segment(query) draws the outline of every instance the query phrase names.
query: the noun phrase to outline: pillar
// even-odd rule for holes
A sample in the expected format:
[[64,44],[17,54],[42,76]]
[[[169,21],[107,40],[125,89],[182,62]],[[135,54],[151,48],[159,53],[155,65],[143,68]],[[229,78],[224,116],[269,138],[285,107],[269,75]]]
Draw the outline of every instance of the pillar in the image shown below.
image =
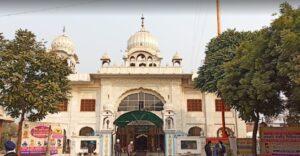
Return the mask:
[[175,134],[175,130],[167,130],[163,131],[165,132],[165,156],[175,156],[176,150],[176,143]]
[[100,155],[101,156],[111,156],[113,155],[112,146],[113,141],[112,136],[112,130],[100,130],[100,140],[99,145],[100,143],[99,147],[100,151],[98,152]]

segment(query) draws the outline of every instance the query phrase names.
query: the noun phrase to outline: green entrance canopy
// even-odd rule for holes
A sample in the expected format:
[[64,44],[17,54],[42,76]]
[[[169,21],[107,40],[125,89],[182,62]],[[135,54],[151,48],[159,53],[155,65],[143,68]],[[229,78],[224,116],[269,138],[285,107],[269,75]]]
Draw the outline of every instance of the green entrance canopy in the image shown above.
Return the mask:
[[114,124],[120,127],[123,127],[130,123],[130,122],[144,120],[149,121],[156,125],[157,126],[161,126],[163,124],[163,120],[153,113],[146,111],[132,111],[124,114],[117,118],[114,122]]

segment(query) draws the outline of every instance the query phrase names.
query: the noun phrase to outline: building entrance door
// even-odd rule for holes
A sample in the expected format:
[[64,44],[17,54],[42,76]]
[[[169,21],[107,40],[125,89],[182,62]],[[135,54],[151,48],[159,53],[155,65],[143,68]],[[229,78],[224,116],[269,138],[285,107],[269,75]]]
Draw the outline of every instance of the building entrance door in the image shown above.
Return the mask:
[[164,150],[164,133],[162,127],[162,121],[159,117],[154,114],[150,112],[142,111],[132,111],[134,112],[129,112],[122,115],[114,122],[118,127],[117,129],[116,138],[120,140],[121,147],[126,151],[127,149],[128,144],[132,141],[134,142],[134,149],[135,151],[146,152],[163,152]]
[[136,151],[146,151],[148,150],[147,145],[148,145],[147,136],[144,134],[140,134],[142,135],[138,135],[135,137],[135,141],[134,141],[135,143]]

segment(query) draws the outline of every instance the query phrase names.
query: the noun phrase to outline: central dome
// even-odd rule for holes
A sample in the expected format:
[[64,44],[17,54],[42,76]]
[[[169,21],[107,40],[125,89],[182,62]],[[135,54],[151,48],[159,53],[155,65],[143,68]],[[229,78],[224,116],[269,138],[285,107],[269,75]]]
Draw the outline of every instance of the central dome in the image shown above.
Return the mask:
[[133,48],[140,47],[150,48],[156,51],[158,51],[159,50],[158,45],[158,43],[156,39],[150,32],[145,30],[143,26],[142,29],[130,37],[127,43],[127,49],[129,50]]
[[159,54],[159,50],[158,43],[156,39],[149,31],[145,30],[144,23],[144,17],[142,16],[141,20],[142,18],[141,30],[137,32],[128,39],[127,46],[127,50],[129,53],[133,53],[137,51],[146,51],[154,55],[155,55]]

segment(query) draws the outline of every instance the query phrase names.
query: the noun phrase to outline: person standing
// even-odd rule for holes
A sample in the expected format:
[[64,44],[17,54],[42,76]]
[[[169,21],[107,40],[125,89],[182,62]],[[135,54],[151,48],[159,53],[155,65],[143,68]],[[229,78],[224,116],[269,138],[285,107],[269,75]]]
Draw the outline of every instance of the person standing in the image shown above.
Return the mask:
[[114,147],[115,152],[115,156],[121,156],[121,148],[120,141],[121,140],[117,139],[115,144]]
[[205,148],[206,156],[212,156],[211,143],[211,141],[207,141],[209,142],[205,145]]
[[8,141],[4,144],[5,146],[6,154],[3,156],[17,156],[16,152],[15,151],[16,146],[14,142],[10,141]]
[[131,141],[127,148],[127,150],[128,156],[132,156],[133,150],[133,141]]
[[225,146],[224,146],[222,141],[218,141],[220,142],[216,144],[214,148],[213,155],[214,156],[224,156],[226,152]]

